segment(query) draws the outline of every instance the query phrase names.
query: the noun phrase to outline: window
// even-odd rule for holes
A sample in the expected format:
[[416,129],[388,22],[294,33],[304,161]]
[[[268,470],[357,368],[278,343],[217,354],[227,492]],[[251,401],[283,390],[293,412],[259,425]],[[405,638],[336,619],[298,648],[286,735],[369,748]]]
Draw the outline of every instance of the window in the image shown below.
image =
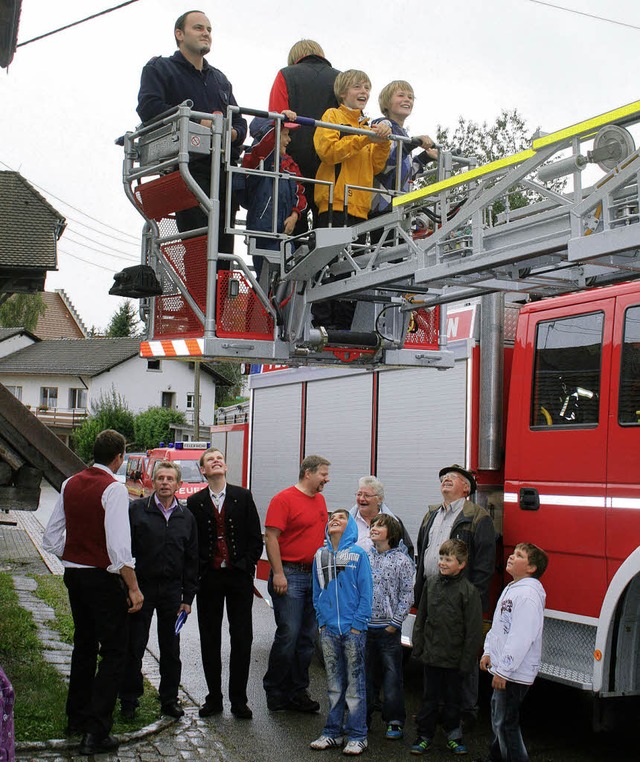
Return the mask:
[[161,407],[166,408],[174,408],[175,393],[173,392],[165,391],[161,393]]
[[599,312],[585,315],[573,316],[542,322],[537,327],[531,416],[530,423],[533,428],[546,428],[553,426],[592,426],[598,424],[602,342],[604,315]]
[[147,371],[161,371],[161,360],[157,359],[147,359]]
[[[195,406],[195,394],[193,393],[187,393],[186,398],[186,409],[189,410],[194,410]],[[200,394],[199,400],[201,404],[201,402],[202,398]]]
[[87,407],[87,390],[84,388],[69,388],[69,409],[75,409],[79,408],[86,409]]
[[6,388],[15,398],[21,401],[22,399],[22,386],[7,385]]
[[41,387],[40,394],[40,404],[42,407],[57,408],[58,396],[58,387]]
[[618,418],[619,423],[623,425],[640,425],[640,305],[625,310],[624,336],[621,353],[621,371],[619,397]]

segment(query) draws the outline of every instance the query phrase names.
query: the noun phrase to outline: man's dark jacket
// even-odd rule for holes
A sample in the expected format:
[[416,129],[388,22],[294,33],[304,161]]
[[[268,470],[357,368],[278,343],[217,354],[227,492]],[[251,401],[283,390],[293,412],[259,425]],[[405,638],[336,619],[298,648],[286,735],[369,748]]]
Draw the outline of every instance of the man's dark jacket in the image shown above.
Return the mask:
[[[449,538],[463,540],[468,548],[469,556],[466,568],[466,577],[479,591],[482,599],[483,611],[487,611],[489,604],[489,588],[495,570],[496,552],[496,536],[492,518],[486,509],[479,505],[468,500],[455,520]],[[417,564],[414,596],[415,604],[419,605],[425,581],[424,564],[424,554],[429,542],[429,535],[438,510],[442,507],[441,505],[430,505],[420,528],[417,541]]]
[[[260,521],[252,495],[249,490],[235,485],[227,484],[224,504],[225,520],[225,535],[229,556],[230,567],[244,572],[254,577],[256,564],[262,554],[263,542]],[[190,496],[187,501],[187,509],[191,511],[196,520],[198,529],[200,572],[201,578],[210,571],[214,571],[213,562],[215,555],[217,543],[216,521],[214,515],[215,508],[211,499],[209,489],[205,488]]]
[[131,502],[129,512],[132,540],[132,553],[136,560],[135,570],[141,588],[144,594],[146,583],[162,583],[181,582],[182,594],[182,602],[191,605],[197,589],[198,569],[198,540],[196,523],[191,513],[179,505],[173,510],[168,522],[156,504],[154,495]]
[[[139,93],[137,111],[142,121],[147,122],[169,109],[180,104],[187,99],[193,100],[193,110],[209,114],[219,110],[226,117],[228,105],[237,105],[231,84],[223,72],[209,65],[205,58],[202,72],[195,68],[183,55],[179,50],[170,57],[154,57],[143,68]],[[237,112],[232,118],[232,124],[238,133],[233,145],[234,160],[239,156],[247,130],[246,120]]]

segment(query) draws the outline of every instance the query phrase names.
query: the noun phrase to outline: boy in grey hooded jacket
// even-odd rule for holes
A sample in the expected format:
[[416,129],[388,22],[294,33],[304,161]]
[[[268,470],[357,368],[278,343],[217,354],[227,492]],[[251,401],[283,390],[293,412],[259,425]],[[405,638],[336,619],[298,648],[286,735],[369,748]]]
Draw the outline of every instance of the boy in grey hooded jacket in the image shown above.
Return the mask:
[[496,606],[491,629],[486,635],[483,655],[480,662],[480,668],[493,674],[492,685],[491,714],[493,738],[488,759],[492,762],[528,762],[529,758],[520,730],[520,706],[540,667],[543,625],[546,594],[539,580],[547,566],[548,560],[546,552],[531,543],[519,543],[509,557],[506,568],[513,580],[503,591]]

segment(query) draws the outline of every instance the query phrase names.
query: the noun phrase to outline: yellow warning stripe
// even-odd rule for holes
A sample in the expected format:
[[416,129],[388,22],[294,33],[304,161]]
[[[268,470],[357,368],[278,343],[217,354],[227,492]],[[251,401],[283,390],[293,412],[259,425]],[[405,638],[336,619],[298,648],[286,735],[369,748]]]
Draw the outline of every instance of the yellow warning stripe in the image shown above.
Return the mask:
[[393,199],[393,206],[396,207],[431,196],[449,188],[458,186],[501,169],[521,163],[532,156],[540,149],[578,135],[589,137],[593,135],[599,127],[635,116],[640,116],[640,100],[615,109],[536,139],[532,143],[532,148],[476,168],[469,171],[460,173],[449,178]]
[[393,199],[393,205],[398,206],[435,194],[449,188],[457,186],[504,168],[518,164],[535,155],[535,150],[528,149],[518,153],[495,161],[449,178]]

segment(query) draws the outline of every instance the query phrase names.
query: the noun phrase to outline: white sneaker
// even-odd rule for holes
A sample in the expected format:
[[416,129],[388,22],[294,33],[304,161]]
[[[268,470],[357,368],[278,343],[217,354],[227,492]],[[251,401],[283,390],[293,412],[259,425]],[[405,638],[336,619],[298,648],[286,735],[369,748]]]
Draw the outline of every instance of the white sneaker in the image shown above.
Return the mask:
[[322,734],[320,737],[310,743],[310,748],[316,750],[325,750],[327,749],[341,747],[343,743],[343,737],[330,737]]
[[368,747],[368,743],[367,738],[366,739],[357,741],[353,740],[349,740],[346,744],[343,750],[343,754],[348,755],[359,755],[363,753]]

